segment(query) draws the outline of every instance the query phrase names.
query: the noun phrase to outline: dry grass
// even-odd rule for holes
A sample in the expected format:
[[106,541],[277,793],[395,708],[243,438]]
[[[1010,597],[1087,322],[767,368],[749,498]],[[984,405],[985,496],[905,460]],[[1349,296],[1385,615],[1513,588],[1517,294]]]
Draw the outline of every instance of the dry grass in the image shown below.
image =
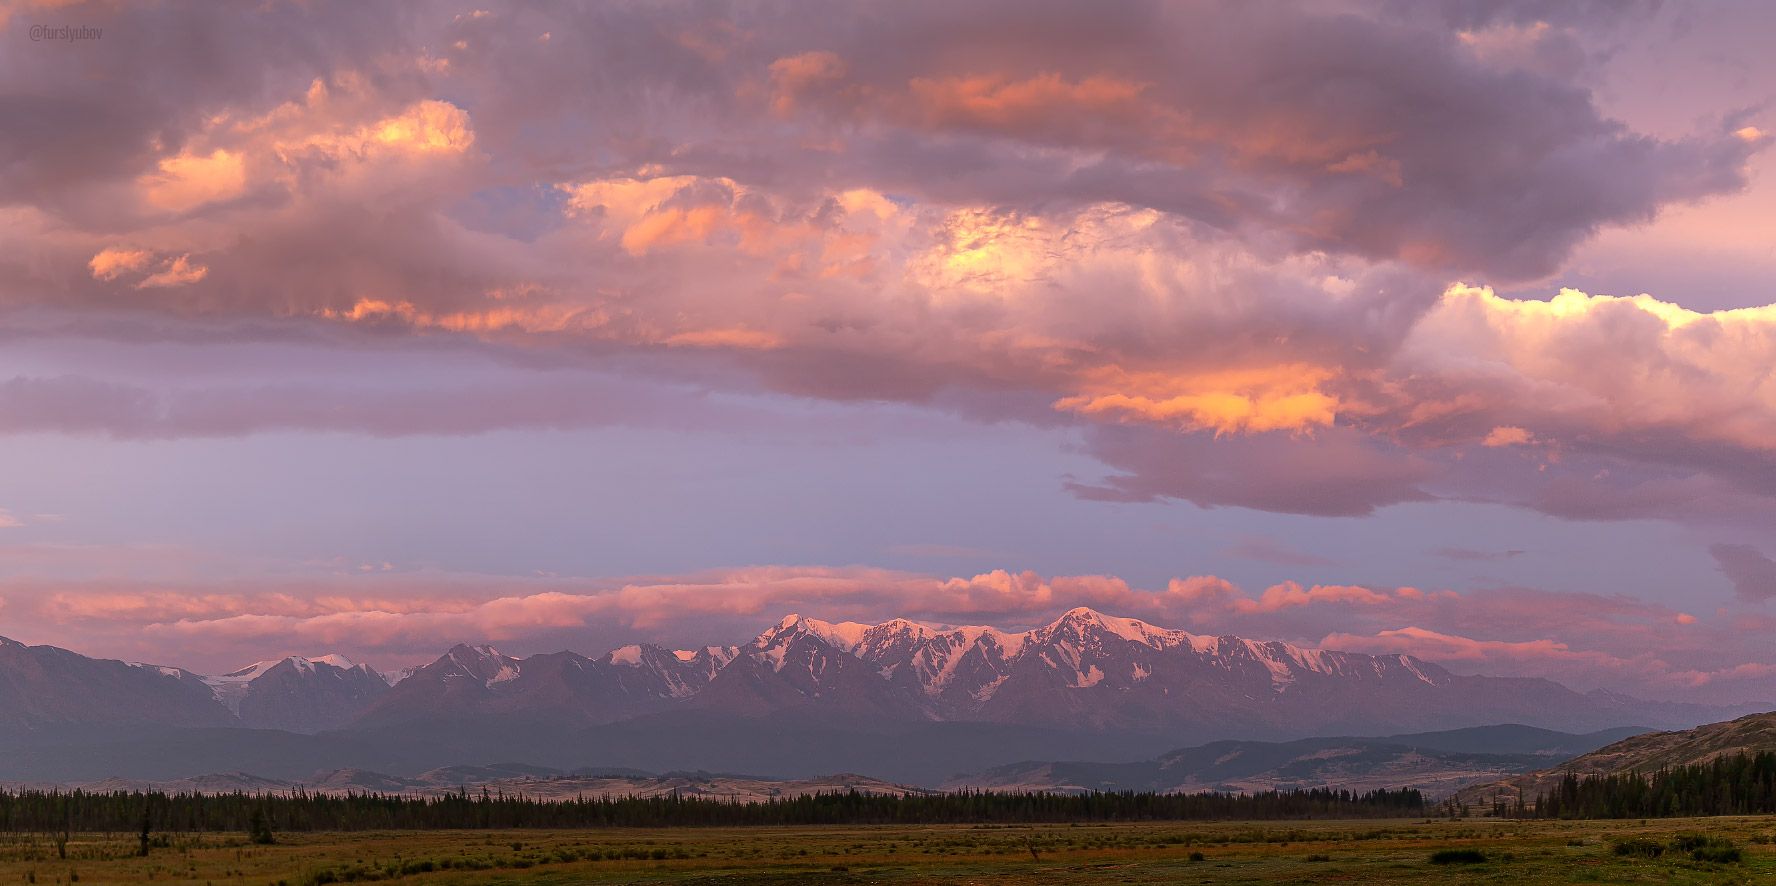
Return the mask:
[[[237,834],[175,837],[139,858],[133,835],[76,835],[62,860],[48,835],[0,835],[0,885],[19,883],[308,884],[385,881],[419,884],[524,883],[856,884],[1283,883],[1713,883],[1770,882],[1776,879],[1776,821],[1756,817],[1640,822],[1389,821],[1038,826],[855,827],[497,832],[425,832],[280,835],[278,845],[256,847]],[[1615,843],[1636,838],[1668,841],[1678,833],[1728,840],[1744,850],[1739,863],[1702,862],[1676,851],[1654,858],[1614,852]],[[1431,864],[1433,854],[1447,850],[1479,850],[1487,861],[1471,864]]]

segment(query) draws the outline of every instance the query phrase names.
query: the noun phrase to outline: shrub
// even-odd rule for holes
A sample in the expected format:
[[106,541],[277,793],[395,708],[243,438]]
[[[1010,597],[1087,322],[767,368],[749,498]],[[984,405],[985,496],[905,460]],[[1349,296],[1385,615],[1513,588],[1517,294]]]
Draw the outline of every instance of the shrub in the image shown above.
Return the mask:
[[1687,852],[1694,861],[1728,864],[1742,862],[1742,851],[1730,840],[1725,838],[1693,834],[1679,834],[1670,841],[1670,850],[1681,853]]
[[1444,849],[1433,853],[1430,858],[1430,863],[1439,865],[1456,864],[1474,864],[1483,863],[1488,860],[1486,855],[1482,851],[1474,849]]
[[1331,857],[1326,854],[1311,854],[1306,857],[1305,861],[1312,863],[1319,862],[1327,862],[1331,861]]
[[1201,851],[1194,851],[1189,854],[1188,859],[1191,862],[1202,862],[1206,860],[1206,856]]
[[1613,851],[1615,855],[1654,858],[1660,857],[1665,851],[1665,846],[1651,839],[1636,837],[1622,840],[1614,844]]
[[1673,836],[1669,843],[1669,849],[1678,852],[1689,852],[1697,849],[1715,845],[1716,839],[1705,835],[1695,834],[1681,834]]
[[1693,850],[1691,856],[1694,861],[1727,864],[1738,863],[1742,861],[1742,852],[1738,847],[1729,846],[1725,847],[1704,847]]

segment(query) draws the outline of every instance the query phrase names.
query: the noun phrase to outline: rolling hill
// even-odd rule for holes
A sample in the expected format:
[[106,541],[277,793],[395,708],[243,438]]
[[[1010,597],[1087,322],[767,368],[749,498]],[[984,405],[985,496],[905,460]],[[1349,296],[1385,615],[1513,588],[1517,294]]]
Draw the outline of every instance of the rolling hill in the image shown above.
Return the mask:
[[1722,756],[1749,752],[1776,751],[1776,712],[1754,714],[1680,731],[1649,732],[1625,738],[1551,767],[1466,788],[1458,794],[1458,801],[1474,805],[1491,805],[1497,797],[1511,803],[1521,796],[1529,803],[1555,785],[1570,771],[1580,776],[1634,772],[1645,773],[1672,766],[1704,763]]

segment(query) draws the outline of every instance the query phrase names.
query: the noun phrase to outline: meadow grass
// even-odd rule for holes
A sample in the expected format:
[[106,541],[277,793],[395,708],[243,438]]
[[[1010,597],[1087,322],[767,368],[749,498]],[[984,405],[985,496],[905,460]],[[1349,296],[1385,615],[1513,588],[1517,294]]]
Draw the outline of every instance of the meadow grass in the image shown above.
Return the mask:
[[[1163,884],[1383,883],[1387,884],[1540,883],[1776,883],[1776,818],[1715,818],[1639,821],[1501,821],[1488,819],[981,826],[863,826],[570,831],[441,831],[278,834],[275,845],[253,845],[244,834],[159,835],[145,858],[134,834],[73,834],[63,859],[51,834],[0,834],[0,884],[155,883],[315,886],[326,883],[491,884],[646,883],[705,884],[1058,884],[1091,883]],[[1656,844],[1667,851],[1617,851]]]

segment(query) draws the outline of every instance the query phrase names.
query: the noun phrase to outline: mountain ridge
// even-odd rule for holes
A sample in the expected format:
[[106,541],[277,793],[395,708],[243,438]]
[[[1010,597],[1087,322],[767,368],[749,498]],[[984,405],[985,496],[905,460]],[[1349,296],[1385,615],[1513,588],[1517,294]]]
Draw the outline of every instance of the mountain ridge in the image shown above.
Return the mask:
[[[595,659],[570,650],[513,657],[492,646],[460,644],[393,681],[342,656],[273,658],[207,679],[180,668],[89,659],[65,650],[0,642],[0,732],[21,762],[8,771],[89,772],[57,736],[70,727],[109,721],[168,727],[263,728],[316,737],[311,746],[362,764],[405,772],[403,761],[513,758],[570,769],[589,758],[653,771],[702,768],[806,774],[860,770],[924,783],[1021,759],[1138,760],[1196,741],[1285,741],[1317,736],[1378,736],[1514,722],[1570,733],[1634,724],[1667,729],[1732,717],[1750,709],[1644,701],[1612,693],[1581,693],[1542,678],[1464,676],[1406,654],[1373,655],[1169,629],[1080,607],[1030,630],[939,626],[898,618],[871,625],[788,615],[741,645],[672,649],[646,643],[625,644]],[[267,775],[290,775],[264,752],[220,733],[199,744]],[[115,747],[91,755],[155,773],[142,748]],[[198,760],[165,737],[158,753],[188,775]]]
[[1435,801],[1476,784],[1535,769],[1549,762],[1592,751],[1638,730],[1632,727],[1578,735],[1511,724],[1379,737],[1328,737],[1279,742],[1225,740],[1169,751],[1149,760],[1119,763],[1079,761],[1024,761],[947,779],[943,788],[1065,792],[1116,791],[1197,792],[1202,791],[1251,792],[1325,787],[1358,791],[1415,787]]
[[1722,756],[1776,750],[1776,711],[1748,715],[1727,721],[1705,724],[1686,730],[1656,731],[1628,737],[1553,766],[1463,789],[1457,800],[1472,805],[1490,805],[1499,797],[1512,804],[1520,797],[1532,806],[1538,796],[1552,789],[1569,772],[1581,777],[1635,772],[1649,773],[1661,768],[1706,763]]

